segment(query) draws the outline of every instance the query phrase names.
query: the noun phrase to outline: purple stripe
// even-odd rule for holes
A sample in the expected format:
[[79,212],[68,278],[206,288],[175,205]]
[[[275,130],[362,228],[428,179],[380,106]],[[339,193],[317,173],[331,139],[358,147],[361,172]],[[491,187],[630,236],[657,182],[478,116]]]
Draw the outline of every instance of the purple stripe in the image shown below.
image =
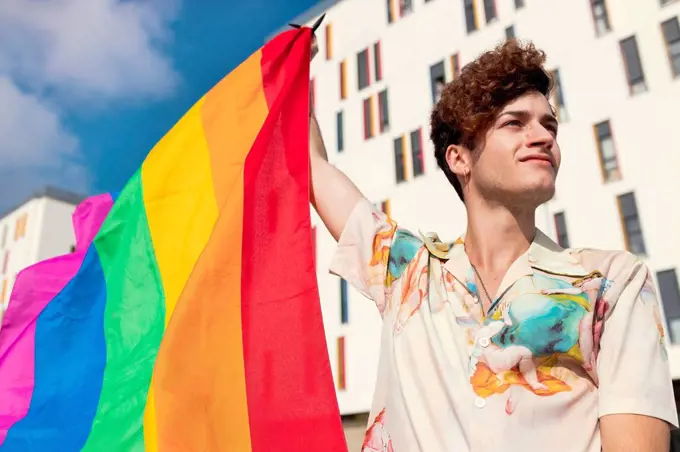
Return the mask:
[[27,415],[34,388],[35,340],[36,320],[47,305],[67,284],[75,275],[83,262],[86,252],[115,201],[111,195],[105,194],[88,198],[77,207],[73,215],[73,221],[76,238],[76,252],[53,258],[24,269],[17,277],[0,330],[0,401],[0,445],[2,444],[10,427]]

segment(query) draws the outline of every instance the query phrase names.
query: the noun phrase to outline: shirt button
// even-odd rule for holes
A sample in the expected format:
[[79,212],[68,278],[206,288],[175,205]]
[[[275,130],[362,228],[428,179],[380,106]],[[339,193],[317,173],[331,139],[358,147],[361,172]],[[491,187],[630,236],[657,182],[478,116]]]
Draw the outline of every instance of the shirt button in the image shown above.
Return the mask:
[[484,348],[488,347],[490,344],[490,339],[487,337],[483,337],[478,340],[479,345]]
[[485,407],[486,403],[484,398],[480,397],[477,397],[475,400],[475,405],[476,407],[481,409]]

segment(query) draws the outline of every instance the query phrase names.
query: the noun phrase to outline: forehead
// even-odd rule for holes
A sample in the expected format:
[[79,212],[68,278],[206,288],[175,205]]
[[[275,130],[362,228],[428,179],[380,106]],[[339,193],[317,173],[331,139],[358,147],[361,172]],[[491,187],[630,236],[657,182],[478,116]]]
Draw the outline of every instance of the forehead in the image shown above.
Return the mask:
[[499,113],[499,115],[509,111],[526,111],[537,115],[552,114],[552,108],[546,96],[537,91],[530,91],[518,97],[504,106]]

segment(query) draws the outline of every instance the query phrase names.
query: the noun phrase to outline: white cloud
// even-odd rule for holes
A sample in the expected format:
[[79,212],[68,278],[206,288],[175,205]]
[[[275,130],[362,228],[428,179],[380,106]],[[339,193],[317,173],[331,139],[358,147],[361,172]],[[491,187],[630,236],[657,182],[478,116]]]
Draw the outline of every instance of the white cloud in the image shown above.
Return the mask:
[[3,0],[0,4],[0,69],[4,69],[15,78],[21,78],[32,89],[37,91],[52,90],[63,97],[92,98],[108,100],[130,99],[167,95],[176,85],[178,78],[169,61],[158,48],[169,40],[168,24],[178,10],[174,1],[68,0]]
[[20,91],[14,83],[7,77],[0,75],[0,104],[4,106],[0,111],[0,159],[3,167],[9,167],[13,169],[36,166],[51,166],[51,161],[74,157],[77,150],[77,139],[63,128],[58,113],[35,96]]
[[64,186],[77,191],[87,191],[90,182],[88,173],[81,164],[77,138],[63,128],[58,111],[33,95],[22,92],[9,78],[0,75],[0,105],[4,105],[0,112],[0,187],[0,211],[26,196],[31,192],[43,185],[51,184]]
[[169,24],[177,17],[179,0],[0,0],[0,131],[0,209],[7,203],[16,201],[21,192],[33,190],[47,183],[53,183],[73,189],[87,190],[89,177],[83,166],[78,140],[64,125],[63,116],[69,113],[90,114],[95,109],[123,102],[151,100],[169,95],[177,85],[179,78],[163,49],[170,41]]

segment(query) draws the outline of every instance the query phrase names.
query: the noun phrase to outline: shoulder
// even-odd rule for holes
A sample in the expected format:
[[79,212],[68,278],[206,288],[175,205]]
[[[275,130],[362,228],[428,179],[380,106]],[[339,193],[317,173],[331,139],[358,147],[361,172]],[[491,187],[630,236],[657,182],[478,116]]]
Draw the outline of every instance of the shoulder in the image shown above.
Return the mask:
[[591,248],[579,248],[566,250],[576,258],[587,272],[597,272],[605,279],[609,288],[609,293],[607,298],[616,297],[632,284],[636,286],[636,290],[641,290],[644,285],[651,285],[651,274],[646,263],[639,256],[624,250],[607,250]]
[[625,250],[607,250],[592,248],[578,248],[565,250],[577,259],[584,268],[589,271],[598,271],[607,277],[619,276],[646,268],[645,262],[639,257]]
[[424,245],[423,240],[407,229],[397,227],[389,255],[389,271],[393,278],[397,279],[401,276],[406,268],[413,260]]

